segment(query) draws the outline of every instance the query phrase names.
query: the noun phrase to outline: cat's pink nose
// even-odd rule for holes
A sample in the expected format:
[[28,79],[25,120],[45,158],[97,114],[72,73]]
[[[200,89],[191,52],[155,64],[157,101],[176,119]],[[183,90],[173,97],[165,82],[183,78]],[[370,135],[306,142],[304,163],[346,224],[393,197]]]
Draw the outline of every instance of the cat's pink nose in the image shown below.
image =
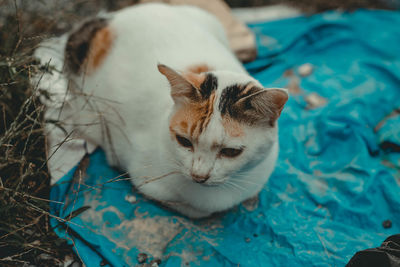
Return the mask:
[[209,174],[205,175],[196,175],[198,174],[191,173],[192,178],[195,182],[199,183],[203,183],[208,180],[210,176]]

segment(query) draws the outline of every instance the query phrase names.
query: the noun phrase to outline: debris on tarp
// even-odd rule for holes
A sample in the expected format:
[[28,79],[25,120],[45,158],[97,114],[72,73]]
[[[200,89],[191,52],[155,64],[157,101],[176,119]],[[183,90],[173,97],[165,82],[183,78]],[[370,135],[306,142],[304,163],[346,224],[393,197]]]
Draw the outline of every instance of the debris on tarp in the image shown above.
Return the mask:
[[317,94],[317,93],[314,92],[308,95],[307,95],[305,99],[307,103],[307,109],[312,109],[320,107],[325,105],[327,101],[326,99]]
[[306,77],[310,75],[311,75],[311,74],[313,70],[313,66],[311,64],[307,63],[304,64],[298,67],[298,72],[302,77]]

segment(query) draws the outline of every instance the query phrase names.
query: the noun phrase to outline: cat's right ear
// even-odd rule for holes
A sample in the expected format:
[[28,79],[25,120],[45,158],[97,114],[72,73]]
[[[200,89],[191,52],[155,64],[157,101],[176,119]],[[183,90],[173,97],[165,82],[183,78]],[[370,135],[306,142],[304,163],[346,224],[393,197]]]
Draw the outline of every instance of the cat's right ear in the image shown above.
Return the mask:
[[168,80],[171,87],[171,95],[175,103],[178,104],[187,103],[191,101],[197,101],[201,96],[199,90],[194,87],[192,83],[191,83],[180,74],[171,68],[167,66],[162,64],[158,64],[158,68],[159,72],[165,76]]

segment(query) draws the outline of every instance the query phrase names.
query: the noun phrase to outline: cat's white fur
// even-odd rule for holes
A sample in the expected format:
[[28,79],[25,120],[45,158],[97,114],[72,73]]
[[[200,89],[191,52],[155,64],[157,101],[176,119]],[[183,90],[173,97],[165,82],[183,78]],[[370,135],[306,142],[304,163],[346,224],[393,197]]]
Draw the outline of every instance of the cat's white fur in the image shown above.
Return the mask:
[[[214,103],[214,111],[210,121],[195,147],[193,152],[178,144],[169,131],[169,122],[171,115],[177,107],[170,95],[171,88],[167,79],[156,68],[160,62],[176,70],[184,70],[193,65],[205,63],[214,69],[213,73],[218,79],[217,98],[223,89],[231,84],[252,82],[260,86],[259,82],[249,76],[230,50],[223,28],[213,16],[195,7],[183,6],[170,6],[162,4],[146,4],[125,9],[109,15],[109,25],[114,37],[112,48],[101,65],[91,75],[73,76],[71,78],[77,86],[71,91],[75,95],[67,104],[73,112],[63,116],[72,118],[76,124],[75,131],[80,135],[102,146],[105,151],[110,164],[126,170],[131,175],[133,184],[147,196],[165,203],[174,209],[190,217],[203,217],[215,212],[226,210],[243,201],[256,195],[267,181],[274,168],[278,153],[277,127],[254,127],[243,125],[244,135],[239,137],[229,137],[221,123],[221,115],[218,109],[219,100]],[[222,144],[226,147],[245,147],[243,153],[235,158],[220,158],[209,147],[214,143]],[[190,173],[202,174],[210,172],[210,177],[204,184],[194,183]]]

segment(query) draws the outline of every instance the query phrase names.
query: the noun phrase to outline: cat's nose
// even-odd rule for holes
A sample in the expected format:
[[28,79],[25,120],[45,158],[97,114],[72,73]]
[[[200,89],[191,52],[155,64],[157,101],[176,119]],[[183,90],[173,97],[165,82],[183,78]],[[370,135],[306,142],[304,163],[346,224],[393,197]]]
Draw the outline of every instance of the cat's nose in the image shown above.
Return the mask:
[[210,175],[209,174],[205,175],[200,175],[192,173],[191,172],[192,179],[197,183],[203,183],[209,179],[210,177]]

